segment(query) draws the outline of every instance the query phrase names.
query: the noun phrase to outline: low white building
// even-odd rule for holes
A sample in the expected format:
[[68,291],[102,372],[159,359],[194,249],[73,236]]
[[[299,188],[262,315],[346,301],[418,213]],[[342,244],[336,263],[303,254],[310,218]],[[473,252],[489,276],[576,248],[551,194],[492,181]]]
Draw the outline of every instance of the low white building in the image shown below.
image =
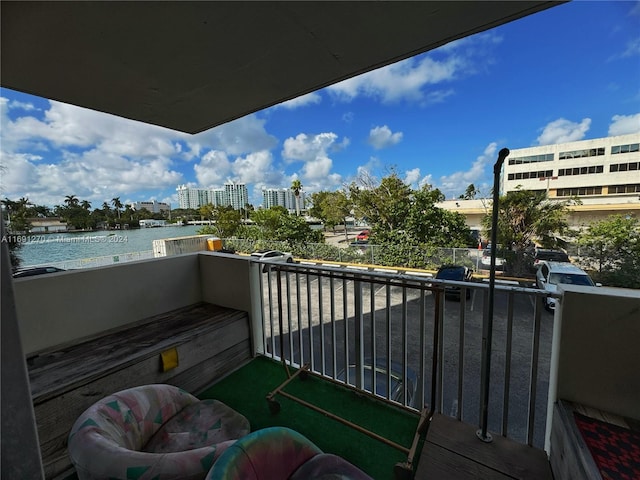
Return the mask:
[[163,211],[170,211],[171,209],[170,205],[166,203],[154,200],[152,201],[148,201],[136,202],[132,205],[135,210],[147,209],[149,212],[156,213],[160,213]]

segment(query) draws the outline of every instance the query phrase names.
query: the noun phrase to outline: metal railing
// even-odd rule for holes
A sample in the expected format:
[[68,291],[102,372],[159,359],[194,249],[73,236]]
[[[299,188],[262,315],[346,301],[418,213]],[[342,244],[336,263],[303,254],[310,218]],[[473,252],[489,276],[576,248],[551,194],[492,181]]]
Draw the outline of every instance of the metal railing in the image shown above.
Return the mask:
[[314,373],[351,386],[403,407],[418,410],[434,400],[430,408],[468,423],[480,425],[482,409],[481,387],[485,383],[490,389],[487,429],[529,445],[543,446],[553,317],[543,311],[543,298],[549,293],[534,289],[497,285],[495,291],[495,305],[491,371],[481,379],[483,327],[487,324],[488,285],[484,283],[445,281],[408,274],[394,274],[367,271],[354,266],[344,268],[309,265],[266,263],[261,265],[262,331],[261,351],[266,355],[296,367],[306,365]]

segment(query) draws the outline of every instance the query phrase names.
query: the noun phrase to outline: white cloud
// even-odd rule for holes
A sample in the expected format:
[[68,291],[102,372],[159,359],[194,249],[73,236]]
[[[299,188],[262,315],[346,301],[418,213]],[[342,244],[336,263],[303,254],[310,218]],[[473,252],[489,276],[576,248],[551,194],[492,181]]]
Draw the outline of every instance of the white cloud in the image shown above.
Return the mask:
[[640,133],[640,112],[639,114],[624,116],[626,115],[616,115],[612,117],[612,122],[609,128],[608,135],[613,136],[636,133]]
[[388,126],[384,125],[385,126],[377,126],[370,130],[368,139],[368,143],[372,145],[376,149],[380,149],[388,147],[399,143],[402,139],[404,133],[400,132],[392,133]]
[[210,149],[225,151],[228,155],[239,155],[274,148],[277,144],[277,139],[265,131],[265,120],[257,117],[256,115],[249,115],[244,117],[195,135],[187,137],[187,143],[190,148],[200,151]]
[[[185,183],[185,178],[178,170],[183,160],[196,160],[195,177],[201,185],[217,184],[223,182],[229,174],[244,179],[269,175],[274,178],[272,167],[264,167],[264,162],[257,160],[277,144],[277,139],[266,132],[264,120],[251,115],[194,136],[54,101],[36,116],[28,104],[10,101],[6,98],[0,98],[2,164],[6,171],[2,175],[2,194],[10,198],[28,195],[31,200],[39,204],[55,205],[60,203],[65,195],[74,194],[93,203],[102,203],[106,198],[151,190],[173,190],[177,184]],[[235,160],[235,173],[227,155],[246,155]],[[9,117],[9,109],[18,116]]]
[[413,185],[418,183],[421,179],[420,168],[415,168],[406,172],[404,182],[409,185]]
[[300,179],[305,187],[308,192],[335,187],[341,183],[342,177],[338,174],[332,173],[333,161],[329,154],[341,151],[349,145],[349,138],[344,138],[339,142],[336,134],[331,131],[314,135],[309,135],[304,133],[298,134],[295,138],[290,137],[285,140],[282,155],[285,162],[290,163],[301,161],[305,163],[300,170]]
[[310,161],[320,156],[326,156],[327,152],[336,144],[338,137],[335,133],[330,132],[313,135],[308,135],[304,133],[300,133],[294,138],[290,137],[285,140],[282,155],[284,159],[290,163],[297,161]]
[[14,101],[9,102],[9,107],[10,109],[14,109],[26,111],[37,111],[38,109],[31,103],[25,102],[21,102],[16,100],[12,100]]
[[497,143],[492,141],[485,149],[482,155],[478,156],[471,166],[470,170],[456,172],[450,175],[440,177],[439,181],[437,186],[447,198],[456,198],[465,191],[469,184],[474,184],[477,188],[484,183],[486,186],[486,175],[487,167],[492,165],[496,159]]
[[317,104],[321,103],[322,99],[321,95],[316,92],[312,92],[307,94],[300,96],[285,102],[279,104],[275,106],[276,108],[295,109],[309,105]]
[[575,123],[563,118],[561,118],[549,123],[544,128],[543,126],[542,132],[537,139],[538,145],[550,145],[575,141],[582,140],[589,129],[591,124],[591,118],[585,118],[579,123]]
[[428,86],[451,80],[464,68],[466,60],[454,54],[442,61],[437,61],[428,56],[411,58],[364,74],[327,87],[328,91],[338,99],[344,101],[350,101],[360,95],[379,99],[382,103],[393,103],[401,100],[420,101],[424,103],[441,97],[432,93],[428,97],[422,89]]
[[232,163],[232,168],[236,181],[248,184],[266,184],[277,185],[281,183],[284,173],[275,169],[273,165],[273,158],[271,152],[264,150],[249,154],[245,157],[239,157]]
[[484,33],[449,43],[427,54],[419,55],[346,80],[328,87],[326,89],[336,100],[348,102],[359,96],[363,96],[377,99],[383,103],[389,104],[405,100],[417,103],[423,106],[441,102],[455,93],[452,88],[442,88],[441,84],[485,70],[492,64],[491,53],[495,45],[502,41],[501,37],[493,33]]
[[231,164],[225,152],[216,150],[211,150],[202,157],[200,162],[193,167],[195,172],[199,187],[206,188],[220,186],[227,178],[232,169]]

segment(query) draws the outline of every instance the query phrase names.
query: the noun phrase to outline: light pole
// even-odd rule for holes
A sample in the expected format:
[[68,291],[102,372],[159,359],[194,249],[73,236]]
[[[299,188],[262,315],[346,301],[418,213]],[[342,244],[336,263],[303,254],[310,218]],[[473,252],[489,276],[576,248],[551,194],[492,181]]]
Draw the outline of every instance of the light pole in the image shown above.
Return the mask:
[[491,357],[491,351],[494,303],[495,279],[495,272],[497,241],[499,196],[499,184],[502,165],[505,159],[510,154],[509,149],[503,148],[499,153],[497,161],[494,167],[493,201],[492,210],[491,247],[490,275],[489,280],[489,294],[487,314],[487,318],[483,330],[483,336],[482,349],[483,357],[481,378],[482,384],[482,410],[481,427],[476,433],[479,439],[487,443],[492,441],[492,437],[487,431],[490,375]]

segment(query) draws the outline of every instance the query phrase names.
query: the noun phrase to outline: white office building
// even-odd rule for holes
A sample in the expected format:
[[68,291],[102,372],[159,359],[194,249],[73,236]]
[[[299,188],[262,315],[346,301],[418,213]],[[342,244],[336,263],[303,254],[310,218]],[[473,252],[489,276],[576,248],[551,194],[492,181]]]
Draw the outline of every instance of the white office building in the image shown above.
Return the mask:
[[[591,222],[604,219],[613,214],[632,215],[640,216],[640,133],[616,136],[551,145],[512,149],[503,166],[500,189],[502,195],[519,188],[526,190],[547,192],[550,200],[567,200],[573,197],[579,198],[582,204],[569,206],[568,224],[575,228],[585,227]],[[491,209],[491,199],[459,200],[440,202],[439,207],[465,214],[469,228],[481,230],[481,220]]]
[[623,203],[629,200],[637,201],[640,194],[640,133],[551,145],[539,146],[512,150],[505,161],[502,179],[502,194],[506,193],[520,187],[527,190],[546,190],[550,198],[566,198],[577,196],[582,199],[593,198],[610,203],[619,198]]

